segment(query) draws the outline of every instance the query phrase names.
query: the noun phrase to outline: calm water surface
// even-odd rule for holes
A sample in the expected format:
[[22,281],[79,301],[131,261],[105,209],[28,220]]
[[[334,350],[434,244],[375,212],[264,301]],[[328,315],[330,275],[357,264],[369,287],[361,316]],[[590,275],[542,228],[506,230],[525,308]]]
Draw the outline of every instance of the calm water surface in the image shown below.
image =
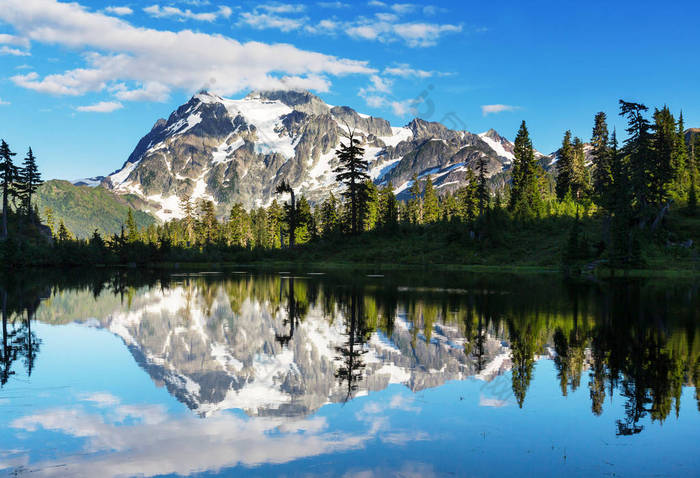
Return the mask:
[[700,299],[696,282],[614,281],[573,285],[556,277],[395,272],[373,277],[363,273],[318,273],[314,270],[214,273],[89,272],[72,270],[10,274],[0,279],[0,298],[3,313],[0,376],[0,475],[101,477],[134,476],[339,476],[347,477],[620,476],[700,476]]

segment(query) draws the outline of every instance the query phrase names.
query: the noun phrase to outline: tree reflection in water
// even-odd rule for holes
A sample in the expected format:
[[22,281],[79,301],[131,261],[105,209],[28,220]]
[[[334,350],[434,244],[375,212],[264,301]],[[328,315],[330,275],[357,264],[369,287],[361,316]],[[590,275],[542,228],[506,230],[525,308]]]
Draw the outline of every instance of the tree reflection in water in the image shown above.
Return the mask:
[[[645,419],[662,422],[672,413],[679,416],[682,387],[695,385],[698,410],[700,406],[697,384],[700,379],[700,310],[697,289],[690,284],[657,284],[651,281],[612,281],[601,284],[563,284],[559,279],[532,277],[525,281],[495,277],[446,275],[432,278],[402,273],[379,282],[341,274],[299,278],[259,273],[235,276],[149,274],[128,272],[93,271],[79,274],[50,273],[1,279],[0,284],[2,307],[2,336],[0,385],[5,386],[16,373],[16,364],[22,362],[29,376],[40,353],[41,341],[32,330],[32,320],[63,324],[81,317],[99,317],[94,308],[108,297],[114,297],[118,308],[128,308],[147,292],[167,291],[179,286],[188,288],[187,315],[198,308],[207,319],[207,333],[224,335],[235,329],[245,302],[252,301],[275,317],[278,310],[283,318],[273,335],[278,347],[291,348],[299,329],[313,309],[332,325],[341,320],[342,342],[330,344],[334,353],[333,375],[343,389],[341,400],[350,400],[367,381],[369,372],[365,357],[371,344],[383,339],[393,348],[378,360],[401,359],[404,368],[423,373],[405,383],[414,390],[441,384],[435,377],[450,359],[457,365],[439,381],[489,373],[487,380],[510,369],[512,393],[520,408],[527,408],[527,393],[535,373],[535,363],[542,357],[552,358],[563,397],[579,388],[587,370],[591,412],[601,416],[607,399],[617,392],[625,399],[625,414],[615,422],[618,435],[631,435],[643,432]],[[497,369],[492,366],[501,346],[508,352],[508,363]],[[70,299],[79,291],[88,291],[94,299],[93,304]],[[216,305],[223,296],[231,306],[223,312]],[[146,331],[160,324],[143,322],[140,328]],[[295,396],[301,396],[303,391],[295,389]],[[379,387],[376,377],[372,386]]]

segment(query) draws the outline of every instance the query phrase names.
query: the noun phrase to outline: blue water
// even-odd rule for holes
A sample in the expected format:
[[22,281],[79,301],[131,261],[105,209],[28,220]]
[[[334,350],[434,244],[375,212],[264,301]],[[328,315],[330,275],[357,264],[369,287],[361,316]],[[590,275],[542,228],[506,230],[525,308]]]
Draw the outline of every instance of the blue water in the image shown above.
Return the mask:
[[[270,305],[253,291],[246,298],[257,305],[246,312],[235,312],[226,305],[230,297],[214,281],[215,297],[213,310],[198,299],[177,311],[152,306],[159,287],[137,288],[132,304],[122,303],[101,318],[71,311],[65,304],[78,301],[82,312],[91,304],[79,291],[62,291],[61,313],[47,314],[52,301],[43,301],[31,326],[41,345],[30,371],[18,360],[9,379],[0,390],[0,474],[11,476],[341,476],[353,477],[412,476],[700,476],[700,415],[691,369],[685,370],[680,400],[663,419],[652,420],[649,412],[635,421],[642,431],[631,435],[618,435],[617,421],[625,417],[629,401],[618,384],[606,395],[600,417],[592,413],[589,386],[591,368],[583,367],[580,384],[563,396],[553,352],[537,354],[521,409],[512,390],[512,371],[507,364],[485,380],[465,371],[459,379],[446,378],[428,386],[418,385],[417,368],[423,381],[446,373],[420,360],[396,372],[404,356],[381,355],[370,330],[363,357],[367,365],[355,391],[344,397],[342,381],[319,365],[318,337],[314,342],[304,333],[324,326],[322,320],[337,323],[339,316],[314,315],[313,301],[291,340],[306,336],[309,345],[297,350],[291,345],[264,345],[246,329],[245,341],[237,342],[230,327]],[[163,370],[207,383],[198,373],[226,370],[229,376],[249,375],[243,388],[248,406],[258,400],[266,408],[256,410],[227,407],[222,394],[213,398],[202,391],[169,390],[160,374]],[[200,329],[196,318],[181,326],[180,335],[191,333],[189,344],[201,339],[205,356],[213,343],[230,343],[230,354],[248,360],[246,353],[236,352],[242,343],[265,352],[254,353],[248,368],[195,358],[194,344],[174,352],[172,333],[170,342],[152,339],[160,333],[153,325],[176,322],[185,315],[209,317]],[[286,395],[279,383],[251,388],[263,380],[263,362],[286,354],[296,358],[278,367],[303,383]],[[282,403],[300,396],[318,382],[324,394],[319,404],[281,414]],[[399,332],[380,333],[376,340],[403,350]],[[211,317],[222,317],[233,325],[221,326],[226,340],[216,342]],[[684,351],[697,349],[698,332],[684,328]],[[370,382],[381,375],[390,361],[396,370],[388,384]],[[126,314],[133,314],[128,336],[114,324]],[[416,357],[441,345],[416,345],[408,345]],[[553,347],[545,326],[542,353]],[[211,390],[220,391],[219,383],[229,383],[218,375]],[[199,285],[194,297],[206,297],[206,286]],[[501,332],[499,340],[509,350],[508,334]],[[285,326],[281,316],[270,318],[281,329]],[[471,356],[463,351],[458,359],[468,363]],[[324,339],[337,341],[340,336],[328,333]],[[18,326],[18,319],[9,321],[9,330]],[[460,343],[458,330],[450,343]],[[51,324],[39,319],[54,316]],[[590,354],[591,342],[582,349]],[[168,349],[160,357],[152,353]],[[433,296],[424,303],[442,299]],[[448,315],[438,315],[446,324]],[[587,320],[596,321],[595,312]]]

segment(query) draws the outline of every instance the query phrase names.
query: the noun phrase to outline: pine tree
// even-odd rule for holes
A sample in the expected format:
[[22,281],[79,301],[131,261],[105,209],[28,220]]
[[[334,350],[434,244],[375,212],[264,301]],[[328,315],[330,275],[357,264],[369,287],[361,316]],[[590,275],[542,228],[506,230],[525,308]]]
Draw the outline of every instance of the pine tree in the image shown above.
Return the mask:
[[180,208],[184,216],[185,238],[187,247],[194,244],[195,236],[195,226],[194,207],[192,203],[191,196],[188,194],[184,194],[180,201]]
[[295,237],[294,244],[303,244],[308,243],[315,234],[314,229],[313,217],[310,205],[307,199],[303,196],[301,196],[298,201],[297,208],[297,226],[295,230]]
[[231,208],[227,226],[227,241],[228,245],[233,245],[241,247],[246,247],[249,243],[251,234],[250,229],[250,218],[247,212],[241,203],[235,203]]
[[477,191],[479,211],[479,216],[482,217],[488,208],[489,200],[489,193],[486,176],[487,156],[481,155],[478,161],[478,186]]
[[688,150],[685,138],[683,113],[681,111],[677,125],[674,149],[671,166],[673,181],[673,194],[678,198],[685,198],[690,191],[690,185],[691,167],[688,155]]
[[605,112],[600,112],[595,115],[594,124],[591,141],[592,149],[591,153],[593,165],[593,187],[595,196],[600,204],[605,208],[609,210],[611,206],[610,201],[610,189],[612,185],[611,160],[611,155],[609,145],[609,134],[606,120],[607,118]]
[[23,163],[23,167],[20,174],[20,181],[22,186],[21,191],[22,196],[23,208],[27,216],[31,216],[32,208],[32,197],[36,191],[39,185],[43,183],[41,176],[36,163],[36,159],[31,148],[29,148],[27,155]]
[[413,224],[422,224],[423,220],[422,207],[422,193],[419,180],[414,173],[410,190],[410,198],[407,204],[408,221]]
[[206,245],[210,245],[215,241],[218,223],[216,219],[215,205],[212,200],[201,199],[199,202],[199,222],[201,229],[200,238],[200,242]]
[[538,215],[542,212],[543,203],[539,187],[538,166],[535,159],[534,152],[525,121],[523,121],[517,134],[514,145],[514,157],[512,172],[512,183],[509,209],[514,212],[517,217],[524,218],[530,218]]
[[470,222],[476,219],[479,211],[478,185],[474,173],[471,169],[467,169],[465,176],[465,185],[456,191],[456,200],[457,214],[463,222]]
[[334,194],[331,192],[329,196],[325,199],[321,205],[321,229],[323,237],[328,237],[337,233],[339,229],[338,202]]
[[573,169],[574,157],[574,149],[571,142],[571,131],[567,130],[564,136],[561,149],[559,150],[558,159],[556,165],[557,176],[556,179],[556,193],[559,200],[563,200],[566,195],[572,188]]
[[359,211],[359,218],[362,231],[369,231],[375,228],[379,220],[379,192],[377,188],[371,180],[367,180],[360,192]]
[[126,229],[126,241],[129,243],[133,243],[138,241],[138,229],[136,223],[134,219],[132,210],[130,208],[127,214],[126,225],[125,223]]
[[16,153],[12,152],[6,142],[3,139],[0,144],[0,184],[2,187],[2,232],[1,239],[6,239],[8,235],[7,217],[9,212],[9,208],[8,203],[10,195],[13,194],[13,186],[18,174],[18,169],[14,164],[12,158]]
[[267,222],[269,243],[268,247],[275,248],[279,248],[283,247],[283,243],[281,231],[281,225],[284,215],[284,211],[275,198],[267,210]]
[[654,120],[652,144],[652,161],[650,162],[649,177],[651,200],[654,204],[660,204],[664,202],[668,195],[669,188],[674,176],[673,166],[677,145],[676,122],[668,107],[664,106],[661,110],[656,109],[654,113]]
[[354,137],[354,131],[349,128],[346,137],[348,140],[347,144],[341,142],[340,147],[336,152],[336,156],[340,164],[334,171],[336,173],[336,180],[344,185],[348,188],[343,194],[350,201],[351,221],[351,230],[352,234],[357,234],[360,230],[359,203],[361,191],[365,186],[365,181],[369,179],[367,172],[368,168],[368,163],[364,158],[364,149],[359,146],[362,143]]
[[289,238],[289,247],[294,249],[296,236],[296,232],[299,222],[299,214],[294,191],[288,182],[284,181],[276,187],[276,193],[279,194],[290,193],[290,203],[285,203],[283,207],[284,211],[284,218],[287,225],[287,229]]
[[392,230],[395,228],[398,222],[398,217],[399,209],[397,201],[393,191],[393,186],[390,182],[380,190],[380,216],[381,224],[387,229]]
[[576,137],[573,143],[573,155],[571,185],[572,194],[578,202],[587,194],[590,186],[590,179],[588,171],[585,164],[585,150],[584,145],[580,138]]
[[621,152],[626,158],[627,168],[629,172],[630,184],[634,200],[634,206],[640,213],[645,213],[653,199],[653,193],[650,180],[654,174],[653,159],[651,153],[651,125],[644,115],[648,108],[643,104],[628,102],[620,100],[620,115],[627,118],[628,125],[626,130],[629,136],[625,141]]
[[68,241],[73,240],[74,238],[73,234],[67,229],[62,219],[61,218],[59,225],[57,236],[59,243],[64,243]]
[[430,175],[428,175],[425,184],[423,194],[423,219],[424,223],[433,223],[438,221],[439,217],[439,209],[438,198],[433,185]]

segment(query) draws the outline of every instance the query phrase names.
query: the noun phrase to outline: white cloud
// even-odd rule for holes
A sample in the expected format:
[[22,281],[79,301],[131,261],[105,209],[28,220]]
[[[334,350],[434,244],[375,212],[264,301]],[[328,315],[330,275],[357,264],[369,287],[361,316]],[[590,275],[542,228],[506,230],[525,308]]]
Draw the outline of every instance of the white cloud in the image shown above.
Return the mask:
[[259,5],[255,8],[260,9],[267,11],[271,13],[297,13],[301,12],[305,10],[305,5],[301,4],[288,4],[274,3],[272,4],[267,4]]
[[486,116],[490,114],[497,114],[502,112],[518,110],[520,107],[511,105],[497,104],[493,104],[489,105],[481,105],[482,115]]
[[423,79],[428,78],[434,76],[443,76],[446,74],[438,72],[422,70],[413,68],[407,64],[397,64],[390,67],[386,67],[383,72],[383,74],[392,76],[396,76],[404,78],[415,77]]
[[6,101],[1,98],[0,99],[0,105],[9,105],[12,104],[8,101]]
[[384,42],[404,41],[409,47],[427,47],[436,45],[441,36],[445,34],[461,32],[463,26],[449,24],[417,23],[397,23],[385,14],[378,14],[374,19],[363,19],[352,25],[349,25],[346,31],[349,36],[367,40],[376,40]]
[[82,106],[77,107],[76,110],[82,112],[86,112],[109,113],[123,108],[122,103],[111,101],[102,101],[92,105]]
[[0,47],[0,55],[25,56],[30,56],[30,53],[26,51],[10,47],[5,45],[5,46]]
[[412,4],[392,4],[390,8],[395,12],[399,14],[406,14],[411,12],[415,10],[416,9],[416,5]]
[[446,33],[456,33],[462,31],[462,25],[456,25],[446,24],[442,25],[423,23],[405,23],[395,25],[393,30],[396,35],[405,41],[409,46],[416,47],[423,47],[434,46],[442,35]]
[[377,75],[372,75],[370,78],[371,84],[370,91],[374,91],[382,93],[390,93],[391,91],[392,81],[381,77]]
[[[188,415],[170,415],[163,406],[138,404],[98,403],[96,411],[82,407],[48,409],[16,418],[9,426],[22,434],[32,434],[44,430],[86,440],[84,452],[62,454],[55,458],[45,457],[31,466],[52,476],[101,477],[105,478],[136,475],[147,477],[168,474],[190,475],[237,466],[251,467],[263,464],[278,464],[321,455],[360,449],[377,437],[366,422],[361,422],[363,429],[353,432],[336,432],[329,429],[325,418],[294,419],[277,417],[242,418],[234,414],[224,413],[209,417],[205,420]],[[25,450],[16,450],[10,457],[14,460],[28,460]]]
[[351,5],[338,1],[334,1],[332,2],[318,2],[317,5],[323,8],[335,8],[339,9],[342,8],[347,8]]
[[122,82],[113,88],[115,97],[120,100],[129,101],[144,101],[165,102],[169,95],[169,88],[161,83],[155,82],[149,82],[139,88],[133,89],[128,89]]
[[[301,12],[301,8],[285,4],[259,6],[249,12],[242,13],[240,24],[245,25],[258,29],[276,29],[286,32],[302,29],[313,34],[334,34],[338,32],[343,32],[352,38],[386,43],[401,41],[412,47],[427,47],[436,45],[440,38],[446,34],[462,32],[462,25],[415,22],[401,22],[399,15],[415,9],[415,4],[395,4],[390,7],[393,12],[377,12],[371,18],[364,17],[351,21],[343,21],[335,19],[325,19],[318,22],[309,22],[309,17],[290,17],[282,14]],[[377,5],[378,1],[369,3]]]
[[278,29],[284,32],[287,32],[301,28],[307,19],[301,19],[289,18],[267,13],[263,13],[259,11],[254,11],[252,12],[245,12],[241,14],[241,22],[244,23],[253,28],[260,29]]
[[193,12],[189,9],[183,10],[177,7],[167,6],[153,5],[143,9],[143,11],[156,18],[164,18],[168,17],[175,18],[182,20],[189,19],[194,20],[211,22],[220,17],[225,18],[229,18],[232,13],[232,8],[225,6],[220,6],[217,11],[209,12],[201,12],[199,13]]
[[[241,43],[224,35],[194,32],[189,30],[173,31],[136,27],[122,19],[90,11],[78,4],[43,0],[5,0],[5,8],[0,9],[0,20],[11,25],[20,36],[35,42],[61,46],[83,52],[84,67],[40,77],[36,72],[11,77],[16,85],[42,92],[63,95],[80,95],[90,92],[104,91],[111,85],[122,83],[137,85],[137,91],[154,93],[153,84],[160,85],[156,96],[161,98],[174,89],[192,92],[206,85],[218,94],[229,95],[248,89],[261,89],[297,87],[326,91],[330,84],[328,76],[377,73],[364,61],[352,60],[300,49],[288,44],[270,44],[259,42]],[[121,93],[134,98],[136,93]]]
[[125,6],[109,6],[105,8],[105,12],[121,16],[124,16],[133,14],[133,10],[129,7]]
[[29,39],[20,37],[14,35],[6,34],[0,34],[0,44],[5,44],[19,46],[25,48],[29,48],[30,44]]

